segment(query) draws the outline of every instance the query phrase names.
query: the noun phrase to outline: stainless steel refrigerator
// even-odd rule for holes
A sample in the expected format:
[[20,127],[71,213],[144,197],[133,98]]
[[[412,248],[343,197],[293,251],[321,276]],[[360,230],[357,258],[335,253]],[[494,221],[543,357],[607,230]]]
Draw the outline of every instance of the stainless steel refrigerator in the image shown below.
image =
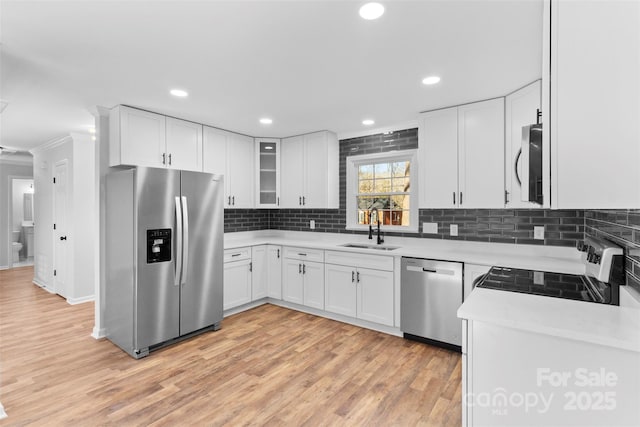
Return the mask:
[[200,332],[219,329],[223,314],[223,184],[221,176],[203,173],[153,168],[138,167],[132,169],[113,171],[107,177],[106,188],[105,321],[107,338],[135,358],[145,357],[152,350]]

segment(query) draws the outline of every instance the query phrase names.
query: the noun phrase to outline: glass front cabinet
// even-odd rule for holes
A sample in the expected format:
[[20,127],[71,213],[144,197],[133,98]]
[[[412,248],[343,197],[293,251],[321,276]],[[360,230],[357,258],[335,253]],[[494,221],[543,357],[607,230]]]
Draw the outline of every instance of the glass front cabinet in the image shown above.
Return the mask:
[[280,139],[266,138],[256,138],[256,163],[257,167],[256,182],[256,206],[259,208],[271,208],[278,207],[280,203]]

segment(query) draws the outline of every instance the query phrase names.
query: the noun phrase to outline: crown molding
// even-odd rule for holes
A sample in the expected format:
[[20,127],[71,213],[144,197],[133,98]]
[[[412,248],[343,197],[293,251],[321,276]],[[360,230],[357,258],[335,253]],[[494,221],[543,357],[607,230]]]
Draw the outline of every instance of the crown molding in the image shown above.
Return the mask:
[[66,136],[56,138],[49,141],[45,143],[28,151],[33,155],[47,150],[49,150],[62,145],[67,142],[72,141],[71,135],[64,135]]

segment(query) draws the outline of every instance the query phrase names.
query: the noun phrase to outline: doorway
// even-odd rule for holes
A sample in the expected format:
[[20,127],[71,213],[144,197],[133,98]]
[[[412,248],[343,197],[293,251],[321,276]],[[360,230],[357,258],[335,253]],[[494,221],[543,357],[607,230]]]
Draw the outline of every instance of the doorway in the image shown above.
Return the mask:
[[8,255],[10,268],[28,266],[32,266],[34,262],[34,184],[33,178],[15,177],[11,177],[10,180],[9,233],[9,247]]

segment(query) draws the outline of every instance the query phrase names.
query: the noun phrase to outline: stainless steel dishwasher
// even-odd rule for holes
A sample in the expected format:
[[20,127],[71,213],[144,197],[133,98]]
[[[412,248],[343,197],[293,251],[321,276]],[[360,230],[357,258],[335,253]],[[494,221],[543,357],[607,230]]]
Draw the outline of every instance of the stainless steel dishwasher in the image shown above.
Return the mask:
[[460,350],[462,327],[461,320],[455,315],[463,300],[463,263],[403,257],[401,263],[401,322],[400,326],[405,338],[423,341],[444,347]]

